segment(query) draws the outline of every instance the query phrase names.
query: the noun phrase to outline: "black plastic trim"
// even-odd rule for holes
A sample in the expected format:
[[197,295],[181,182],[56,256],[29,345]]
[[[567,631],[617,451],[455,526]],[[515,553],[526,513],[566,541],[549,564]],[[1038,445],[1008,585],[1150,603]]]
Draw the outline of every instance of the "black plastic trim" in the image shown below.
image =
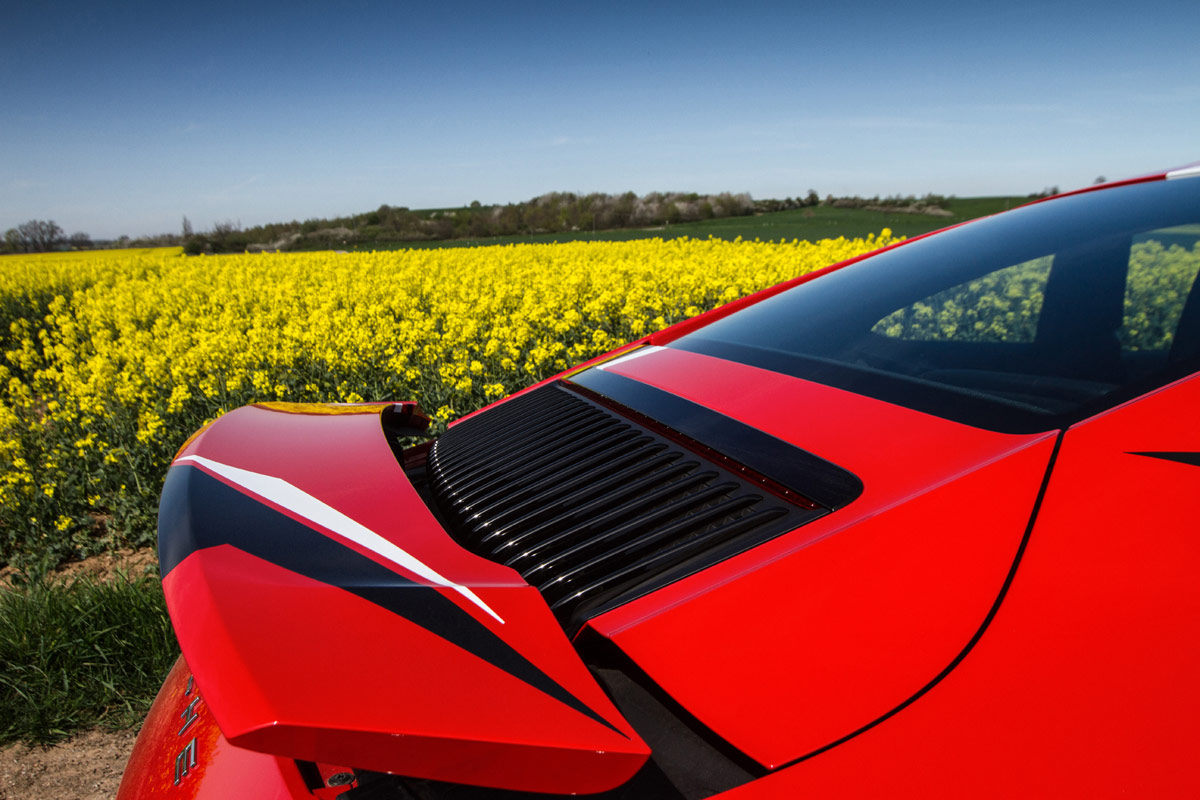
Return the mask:
[[336,796],[338,800],[575,800],[581,797],[593,800],[694,800],[679,793],[650,759],[630,780],[614,789],[598,794],[572,795],[532,793],[420,779],[356,770],[357,787]]
[[296,760],[295,763],[298,771],[307,789],[311,792],[325,788],[325,782],[321,777],[319,769],[314,762],[302,760]]
[[668,693],[623,651],[610,640],[589,628],[584,628],[574,641],[577,650],[622,715],[652,749],[651,760],[687,800],[697,800],[766,776],[770,771],[703,723]]
[[1192,452],[1183,451],[1179,452],[1131,452],[1128,454],[1160,459],[1196,466],[1200,466],[1200,452]]
[[832,510],[844,507],[861,495],[864,486],[857,476],[845,469],[791,444],[704,406],[660,389],[600,368],[593,368],[573,375],[563,383],[568,386],[578,385],[643,415],[741,464],[790,490]]

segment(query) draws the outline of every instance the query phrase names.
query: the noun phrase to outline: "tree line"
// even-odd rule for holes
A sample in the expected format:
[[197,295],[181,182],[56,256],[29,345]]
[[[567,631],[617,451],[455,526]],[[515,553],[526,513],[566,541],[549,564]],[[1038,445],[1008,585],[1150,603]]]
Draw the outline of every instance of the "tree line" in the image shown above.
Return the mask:
[[713,218],[750,215],[756,211],[751,195],[727,193],[711,194],[654,192],[639,196],[631,191],[621,194],[550,192],[525,202],[491,205],[475,202],[461,208],[417,210],[384,204],[372,211],[341,217],[312,219],[247,227],[230,221],[215,223],[210,231],[195,233],[185,217],[180,242],[188,253],[223,252],[250,250],[306,250],[403,242],[485,238],[503,236],[661,226]]
[[34,220],[28,221],[6,231],[0,252],[17,253],[32,253],[66,249],[86,249],[92,247],[92,240],[88,234],[81,232],[74,233],[67,237],[61,227],[52,220]]
[[[168,233],[131,239],[125,235],[111,242],[95,242],[81,231],[68,237],[54,221],[31,220],[6,231],[0,252],[24,253],[105,246],[128,247],[182,246],[188,254],[275,250],[336,249],[394,243],[606,230],[624,228],[667,226],[678,223],[822,206],[904,212],[948,216],[945,206],[954,197],[935,194],[862,198],[853,196],[822,198],[811,188],[804,197],[756,200],[746,193],[715,193],[652,192],[640,196],[631,191],[622,194],[550,192],[524,202],[488,205],[477,202],[458,208],[417,210],[385,204],[372,211],[330,218],[314,218],[246,227],[231,220],[215,222],[208,231],[196,231],[185,216],[179,233]],[[1057,192],[1057,187],[1050,187],[1028,196],[1033,199]]]
[[640,196],[630,191],[622,194],[549,192],[526,202],[490,205],[475,202],[460,208],[415,210],[385,204],[372,211],[346,216],[275,223],[246,227],[231,220],[214,222],[208,231],[196,231],[185,216],[180,231],[130,239],[127,235],[110,242],[95,242],[84,232],[67,235],[55,221],[31,220],[6,231],[0,253],[27,253],[106,246],[132,247],[183,246],[188,254],[274,250],[307,250],[391,243],[480,238],[574,231],[594,231],[633,227],[648,227],[755,213],[757,207],[749,194],[724,192],[717,194],[651,192]]

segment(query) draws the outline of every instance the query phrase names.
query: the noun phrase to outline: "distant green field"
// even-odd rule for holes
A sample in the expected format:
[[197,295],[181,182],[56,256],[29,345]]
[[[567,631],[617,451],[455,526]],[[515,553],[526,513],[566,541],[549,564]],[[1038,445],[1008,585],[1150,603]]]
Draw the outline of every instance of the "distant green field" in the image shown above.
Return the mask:
[[520,243],[547,243],[581,241],[620,241],[653,237],[670,238],[680,237],[734,239],[773,241],[797,239],[813,241],[826,238],[862,237],[889,227],[895,234],[911,237],[964,221],[1002,211],[1029,201],[1023,197],[980,197],[948,200],[947,209],[953,215],[947,217],[838,208],[821,206],[740,217],[731,217],[652,228],[610,230],[595,232],[574,232],[421,242],[378,243],[354,248],[363,250],[500,245]]

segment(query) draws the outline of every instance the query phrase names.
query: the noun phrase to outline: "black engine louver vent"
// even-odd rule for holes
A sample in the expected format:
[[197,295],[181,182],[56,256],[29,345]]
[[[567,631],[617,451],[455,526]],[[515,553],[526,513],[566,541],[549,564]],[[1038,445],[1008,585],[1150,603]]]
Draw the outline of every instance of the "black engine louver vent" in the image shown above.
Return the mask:
[[435,502],[456,541],[474,553],[512,567],[538,589],[566,629],[573,631],[589,618],[826,514],[829,510],[797,496],[794,503],[682,445],[672,431],[633,421],[640,414],[621,415],[591,398],[556,383],[525,394],[451,428],[434,443],[428,454],[427,477]]

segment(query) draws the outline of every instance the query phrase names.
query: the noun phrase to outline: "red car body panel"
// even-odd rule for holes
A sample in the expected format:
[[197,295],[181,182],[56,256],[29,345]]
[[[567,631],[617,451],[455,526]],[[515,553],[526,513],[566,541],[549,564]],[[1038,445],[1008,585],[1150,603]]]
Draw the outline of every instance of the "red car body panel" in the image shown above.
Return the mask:
[[143,726],[127,765],[116,800],[139,800],[166,797],[194,800],[224,800],[233,796],[253,797],[259,800],[282,800],[309,795],[294,760],[254,752],[230,745],[222,735],[193,680],[185,662],[181,657],[167,677]]
[[[266,405],[232,411],[188,441],[169,473],[160,521],[164,592],[184,655],[158,697],[130,762],[120,797],[335,797],[347,787],[320,786],[335,772],[361,770],[520,791],[590,794],[642,778],[649,749],[616,705],[659,747],[643,711],[604,678],[607,652],[683,726],[744,773],[722,797],[1191,796],[1200,790],[1192,764],[1190,722],[1200,708],[1200,651],[1194,641],[1200,544],[1180,513],[1192,508],[1200,469],[1200,378],[1184,379],[1093,416],[999,433],[803,379],[666,345],[723,317],[860,258],[770,288],[654,334],[518,394],[566,380],[590,366],[687,403],[747,437],[764,434],[861,482],[861,493],[792,528],[606,606],[570,640],[544,597],[515,570],[472,553],[429,480],[387,441],[389,404],[352,407]],[[708,443],[601,392],[591,398],[628,421],[640,419],[703,460]],[[756,467],[742,467],[765,493],[793,490]],[[1070,194],[1087,193],[1172,177],[1158,173]],[[507,427],[526,430],[524,410],[509,414]],[[177,780],[181,751],[197,765]]]
[[[605,790],[630,778],[649,752],[589,674],[537,592],[511,570],[472,555],[452,542],[408,483],[381,429],[379,407],[356,414],[301,414],[248,406],[223,417],[181,451],[172,469],[199,473],[226,486],[224,504],[242,497],[292,532],[311,530],[331,545],[377,565],[409,585],[390,589],[391,593],[420,593],[456,614],[449,624],[479,646],[472,652],[360,595],[244,551],[239,541],[197,547],[174,564],[164,562],[163,587],[178,639],[215,719],[231,744],[256,750],[442,780],[458,780],[463,760],[479,765],[471,780],[527,791]],[[281,503],[246,487],[254,483],[236,470],[271,479],[343,513],[459,588],[437,585],[336,530],[318,524],[300,503]],[[322,642],[320,631],[336,635]]]
[[1034,529],[1007,596],[980,641],[954,670],[911,706],[868,731],[820,755],[729,793],[728,797],[1028,797],[1099,796],[1183,797],[1200,795],[1200,775],[1195,768],[1195,720],[1200,711],[1200,652],[1194,638],[1200,616],[1200,541],[1194,524],[1180,524],[1181,509],[1194,514],[1200,466],[1166,457],[1183,451],[1200,452],[1200,379],[1193,378],[1074,426],[1065,434]]
[[590,621],[591,628],[609,638],[672,697],[723,738],[766,767],[776,767],[837,740],[901,704],[944,669],[968,643],[990,611],[1011,568],[1051,454],[1054,433],[1011,435],[985,431],[792,377],[682,351],[662,350],[614,363],[609,369],[707,405],[851,470],[864,481],[864,493],[848,507]]

